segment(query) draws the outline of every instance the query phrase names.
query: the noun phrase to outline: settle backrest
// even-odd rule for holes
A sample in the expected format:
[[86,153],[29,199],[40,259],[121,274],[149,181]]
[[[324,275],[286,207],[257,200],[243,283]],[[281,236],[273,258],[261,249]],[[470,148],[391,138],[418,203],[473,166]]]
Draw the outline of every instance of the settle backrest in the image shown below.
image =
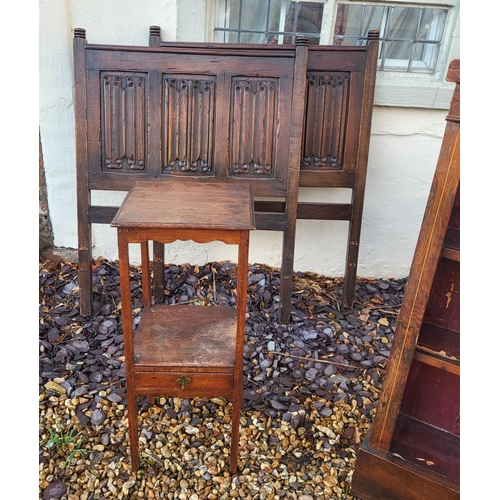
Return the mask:
[[[254,194],[262,196],[285,196],[290,162],[290,139],[294,131],[292,120],[295,65],[301,60],[305,70],[307,43],[278,52],[271,50],[234,49],[223,45],[213,48],[179,46],[175,48],[96,45],[86,44],[84,30],[75,30],[75,94],[86,102],[76,102],[77,152],[77,169],[80,181],[79,189],[100,190],[129,190],[136,180],[150,179],[159,180],[174,176],[220,179],[225,182],[251,182]],[[300,116],[299,135],[303,120]]]

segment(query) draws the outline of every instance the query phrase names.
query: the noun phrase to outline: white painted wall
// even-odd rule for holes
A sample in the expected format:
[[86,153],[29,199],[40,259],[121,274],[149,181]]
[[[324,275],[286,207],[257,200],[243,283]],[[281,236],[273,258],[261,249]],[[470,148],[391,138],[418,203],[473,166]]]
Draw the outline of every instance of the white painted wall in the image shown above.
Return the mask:
[[[72,53],[73,27],[86,28],[88,42],[133,45],[148,45],[149,25],[161,25],[163,39],[204,40],[204,14],[199,8],[201,0],[182,0],[178,9],[176,0],[111,0],[104,2],[100,0],[39,0],[39,40],[39,118],[47,182],[49,209],[54,232],[54,242],[56,247],[77,248],[76,186],[73,105],[73,58]],[[404,277],[408,274],[444,131],[446,111],[376,106],[374,110],[365,203],[358,270],[358,275],[364,277]],[[331,276],[342,276],[344,271],[347,236],[347,223],[338,221],[298,221],[295,263],[295,270],[310,271]],[[180,242],[166,247],[166,261],[170,263],[190,263],[197,264],[226,259],[236,260],[236,249],[217,243],[202,245]],[[250,262],[280,267],[281,258],[281,232],[256,231],[251,234]],[[117,256],[116,232],[106,225],[93,225],[93,256],[114,260]],[[314,190],[310,188],[300,191],[300,200],[349,200],[349,192],[339,189]],[[98,192],[93,197],[93,203],[115,205],[123,199],[123,193]],[[132,252],[133,261],[139,264],[137,250]],[[179,23],[179,17],[191,21]]]

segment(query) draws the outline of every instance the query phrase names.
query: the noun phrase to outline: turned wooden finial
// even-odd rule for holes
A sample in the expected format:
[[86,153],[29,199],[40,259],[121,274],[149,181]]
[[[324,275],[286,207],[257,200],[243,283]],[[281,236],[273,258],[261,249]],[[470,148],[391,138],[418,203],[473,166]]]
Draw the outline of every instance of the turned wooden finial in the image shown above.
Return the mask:
[[301,46],[308,46],[309,41],[308,38],[309,37],[301,36],[297,36],[296,41],[296,45]]
[[155,47],[161,46],[161,30],[160,26],[150,26],[149,31],[149,44],[151,47]]
[[368,39],[378,39],[380,36],[380,31],[378,30],[370,30],[368,33]]
[[85,39],[86,37],[86,30],[82,28],[75,28],[74,31],[74,38],[81,38]]
[[451,122],[460,123],[460,58],[454,58],[450,60],[450,61],[446,77],[446,81],[456,83],[454,93],[451,100],[449,112],[446,118],[446,120]]
[[155,36],[160,37],[161,35],[161,28],[158,26],[150,26],[150,30],[149,32],[150,36]]

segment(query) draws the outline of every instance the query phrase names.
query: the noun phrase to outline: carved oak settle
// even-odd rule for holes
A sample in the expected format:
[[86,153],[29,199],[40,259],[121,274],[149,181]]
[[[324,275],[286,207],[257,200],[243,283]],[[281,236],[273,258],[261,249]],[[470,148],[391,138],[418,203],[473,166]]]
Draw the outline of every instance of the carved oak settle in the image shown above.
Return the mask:
[[[91,225],[97,223],[110,224],[119,207],[95,206],[90,199],[93,190],[128,191],[136,180],[168,181],[173,178],[206,179],[229,183],[249,182],[255,197],[256,229],[283,231],[282,272],[280,294],[280,320],[285,324],[290,318],[296,219],[340,220],[349,221],[344,288],[344,304],[349,307],[353,304],[358,257],[378,48],[378,31],[370,31],[367,47],[310,46],[306,53],[307,86],[301,102],[279,102],[276,89],[294,86],[293,76],[280,62],[294,56],[295,48],[290,45],[245,45],[162,42],[159,27],[151,26],[149,47],[97,45],[87,43],[84,29],[74,29],[76,149],[80,306],[82,315],[92,314],[92,256]],[[348,187],[352,193],[350,203],[311,203],[298,201],[298,187]],[[157,301],[163,301],[164,244],[154,242],[153,293]],[[295,130],[290,130],[291,115],[299,109],[301,114]]]

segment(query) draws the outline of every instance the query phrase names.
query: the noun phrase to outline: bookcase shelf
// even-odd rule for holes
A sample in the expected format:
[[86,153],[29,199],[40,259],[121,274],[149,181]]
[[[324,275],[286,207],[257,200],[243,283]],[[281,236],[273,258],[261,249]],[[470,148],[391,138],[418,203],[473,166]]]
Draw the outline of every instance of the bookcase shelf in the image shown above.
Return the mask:
[[449,227],[446,233],[442,251],[442,256],[448,259],[460,262],[460,229],[456,228]]
[[458,332],[427,323],[423,323],[418,338],[415,359],[424,363],[449,371],[458,375],[460,374],[460,340]]

